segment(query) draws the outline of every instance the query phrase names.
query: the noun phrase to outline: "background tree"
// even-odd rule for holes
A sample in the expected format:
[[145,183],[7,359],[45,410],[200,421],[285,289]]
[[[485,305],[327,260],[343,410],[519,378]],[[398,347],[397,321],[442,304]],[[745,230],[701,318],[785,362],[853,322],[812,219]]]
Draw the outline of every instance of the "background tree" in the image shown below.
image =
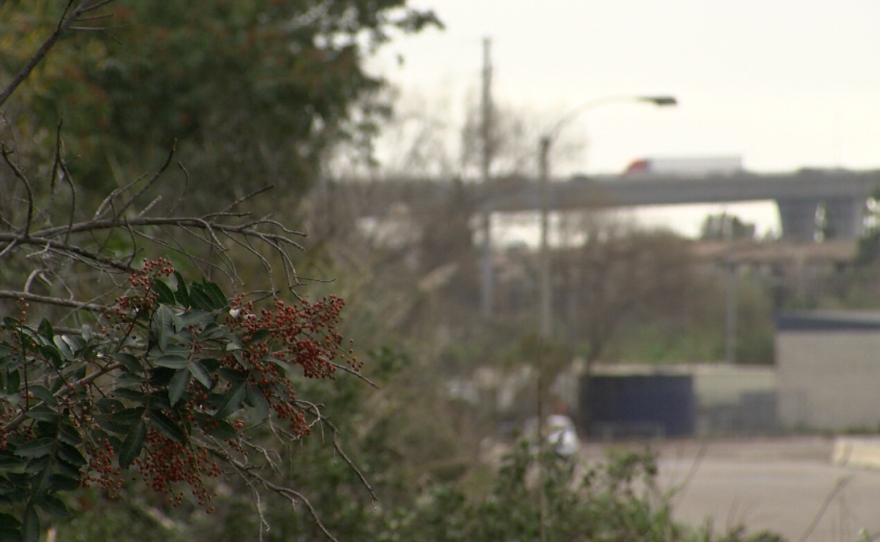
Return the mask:
[[[158,167],[175,137],[194,179],[211,179],[210,185],[197,187],[205,194],[238,197],[269,180],[288,192],[301,194],[319,175],[322,156],[338,141],[346,139],[368,145],[378,119],[390,106],[378,98],[384,81],[363,69],[365,55],[387,41],[395,31],[414,32],[438,23],[432,12],[408,8],[404,0],[367,1],[363,0],[262,0],[243,2],[216,0],[201,3],[114,1],[103,7],[99,17],[79,22],[75,28],[82,31],[77,40],[66,40],[62,51],[46,59],[32,75],[31,88],[17,97],[21,105],[6,112],[25,138],[34,137],[51,150],[51,135],[42,128],[64,120],[68,151],[79,158],[69,164],[73,174],[105,190],[145,170]],[[0,49],[0,66],[9,74],[16,72],[35,50],[35,40],[52,33],[64,4],[41,2],[5,2],[0,8],[0,29],[6,45]],[[109,167],[115,179],[104,174]]]
[[[201,109],[228,90],[205,79],[220,66],[205,59],[203,46],[234,31],[269,48],[251,59],[270,60],[283,89],[267,96],[284,110],[286,99],[323,100],[323,82],[307,81],[316,95],[295,93],[329,56],[344,58],[325,73],[341,93],[326,104],[299,103],[286,110],[303,128],[274,131],[275,144],[316,142],[315,150],[333,139],[319,137],[314,126],[341,131],[353,104],[367,90],[381,85],[361,72],[358,40],[368,28],[373,46],[386,39],[385,28],[418,29],[434,17],[403,8],[400,2],[364,5],[323,3],[314,9],[296,2],[251,4],[215,2],[190,12],[181,4],[131,4],[84,0],[66,4],[6,2],[0,8],[10,39],[3,50],[3,67],[11,76],[0,94],[4,117],[1,180],[8,189],[0,217],[4,318],[0,340],[0,539],[37,540],[43,519],[68,513],[64,492],[98,485],[113,499],[130,488],[125,471],[136,468],[146,485],[165,499],[164,507],[207,507],[220,489],[212,478],[231,473],[257,497],[263,490],[300,505],[318,531],[332,539],[306,494],[272,474],[283,458],[278,454],[319,427],[332,438],[329,444],[374,500],[369,486],[339,446],[338,431],[318,402],[308,401],[309,379],[332,379],[339,370],[355,373],[359,367],[337,329],[343,303],[338,297],[304,298],[291,251],[299,249],[298,234],[267,214],[255,219],[242,207],[270,188],[249,176],[240,196],[200,215],[177,211],[197,208],[187,190],[191,173],[181,165],[171,174],[175,134],[181,132],[207,149],[220,112]],[[130,36],[136,54],[112,52],[107,42],[68,40],[77,30],[107,32],[130,24],[157,41],[136,42],[137,31]],[[246,101],[273,86],[270,80],[236,79]],[[165,158],[149,175],[128,177],[130,171],[152,162],[165,142]],[[265,121],[284,114],[255,99],[251,113]],[[238,152],[241,141],[215,140],[217,153]],[[225,60],[245,59],[249,44],[238,41]],[[111,183],[96,175],[107,156],[116,176]],[[303,47],[309,68],[297,71],[297,42]],[[346,64],[355,81],[348,87],[342,84]],[[70,141],[60,119],[69,113]],[[163,58],[179,72],[161,72]],[[267,521],[257,505],[258,529]],[[157,28],[137,26],[144,20],[156,23]],[[400,17],[383,14],[400,8]],[[94,132],[93,122],[107,133]],[[107,21],[127,23],[114,28]],[[55,47],[62,54],[46,56]]]

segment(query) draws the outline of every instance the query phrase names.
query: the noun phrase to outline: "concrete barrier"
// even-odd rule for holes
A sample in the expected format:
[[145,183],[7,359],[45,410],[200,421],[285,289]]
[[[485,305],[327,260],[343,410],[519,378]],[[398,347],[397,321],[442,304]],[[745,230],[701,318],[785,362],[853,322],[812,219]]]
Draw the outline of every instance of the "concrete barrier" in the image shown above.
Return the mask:
[[834,445],[832,451],[831,462],[836,465],[880,469],[880,437],[837,437],[834,441]]

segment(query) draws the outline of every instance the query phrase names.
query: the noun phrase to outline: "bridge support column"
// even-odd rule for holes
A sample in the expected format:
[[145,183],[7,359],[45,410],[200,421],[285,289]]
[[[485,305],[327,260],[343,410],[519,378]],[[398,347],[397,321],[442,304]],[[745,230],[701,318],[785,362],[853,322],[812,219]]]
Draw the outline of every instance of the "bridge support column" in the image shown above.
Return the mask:
[[863,231],[863,213],[865,201],[859,198],[834,198],[825,200],[825,208],[826,218],[832,231],[832,237],[843,239],[853,239],[859,237]]
[[806,241],[810,241],[814,240],[815,228],[815,220],[816,212],[819,201],[815,199],[777,199],[776,202],[779,212],[782,229],[782,239],[789,240]]

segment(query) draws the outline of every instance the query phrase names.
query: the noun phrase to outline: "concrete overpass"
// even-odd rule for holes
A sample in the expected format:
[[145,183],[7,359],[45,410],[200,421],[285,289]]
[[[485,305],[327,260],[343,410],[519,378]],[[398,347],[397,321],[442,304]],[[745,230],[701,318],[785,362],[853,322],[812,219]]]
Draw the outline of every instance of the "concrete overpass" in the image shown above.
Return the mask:
[[[617,177],[573,178],[568,181],[550,182],[549,207],[552,211],[574,210],[599,206],[617,207],[772,200],[777,203],[782,223],[782,238],[788,240],[813,240],[816,210],[819,205],[824,206],[827,219],[837,238],[854,238],[861,235],[864,203],[880,186],[880,171],[816,170],[803,169],[794,173],[776,174],[759,174],[745,171],[726,175],[680,177],[646,174]],[[350,198],[358,198],[356,206],[362,215],[384,214],[394,203],[403,202],[417,212],[421,208],[434,207],[448,199],[456,183],[411,180],[368,183],[342,183],[336,186]],[[465,183],[457,185],[475,205],[469,212],[510,212],[537,211],[540,207],[540,194],[537,182],[526,179],[493,181],[489,186],[473,183]]]

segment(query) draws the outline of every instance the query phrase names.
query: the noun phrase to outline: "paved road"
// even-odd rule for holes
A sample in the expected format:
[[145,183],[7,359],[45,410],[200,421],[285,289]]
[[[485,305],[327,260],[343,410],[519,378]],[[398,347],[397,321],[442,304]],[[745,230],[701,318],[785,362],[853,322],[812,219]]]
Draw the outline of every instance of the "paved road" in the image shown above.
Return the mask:
[[[811,542],[847,542],[861,540],[859,532],[862,527],[872,534],[880,533],[880,471],[838,466],[830,464],[832,442],[827,439],[809,437],[778,439],[698,442],[692,441],[668,441],[657,446],[660,452],[660,487],[668,490],[686,482],[674,499],[674,513],[678,519],[696,525],[702,524],[711,517],[716,531],[741,523],[747,526],[748,533],[769,530],[780,533],[793,542],[800,541],[821,512],[820,516],[806,541]],[[587,445],[587,454],[599,453],[599,446]]]

